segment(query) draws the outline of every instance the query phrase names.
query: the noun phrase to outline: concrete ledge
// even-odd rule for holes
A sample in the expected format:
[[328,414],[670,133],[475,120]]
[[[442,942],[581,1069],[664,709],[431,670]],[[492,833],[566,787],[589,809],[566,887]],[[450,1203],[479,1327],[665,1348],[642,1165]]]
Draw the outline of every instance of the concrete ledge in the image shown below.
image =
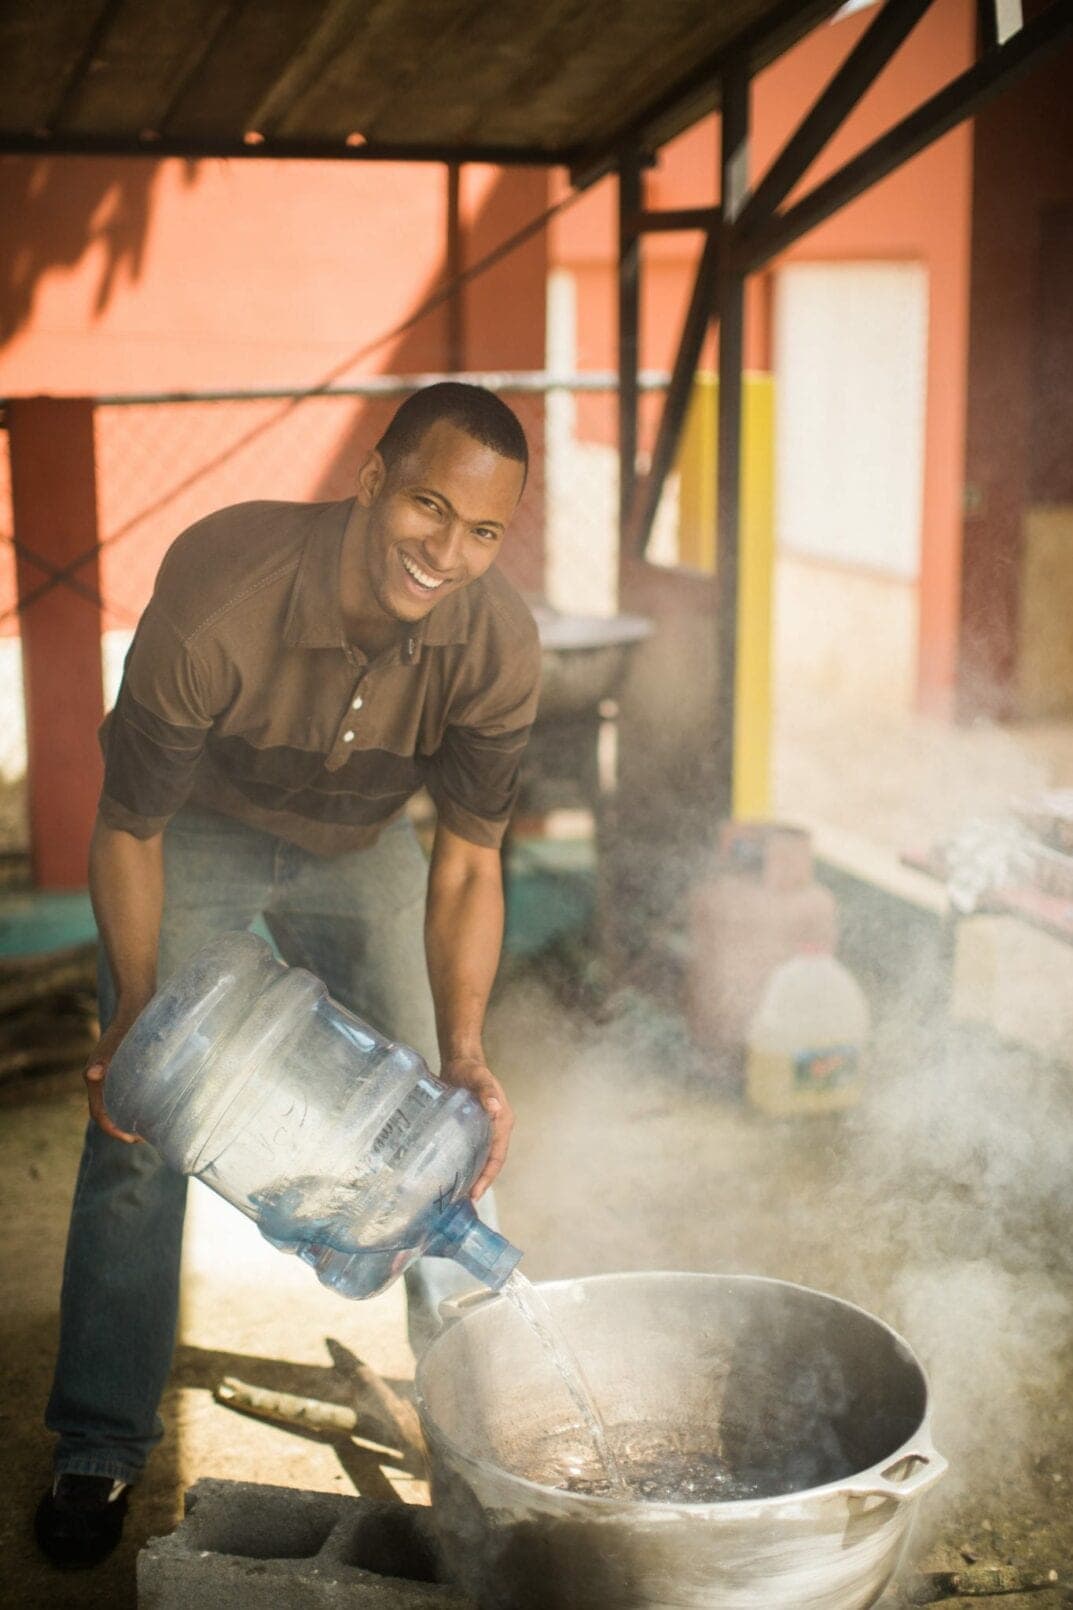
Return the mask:
[[438,1570],[429,1512],[423,1508],[340,1495],[205,1478],[186,1493],[186,1516],[172,1535],[151,1540],[137,1558],[138,1610],[298,1610],[477,1610],[461,1591],[437,1580]]
[[896,853],[861,836],[818,823],[808,823],[816,861],[835,874],[867,885],[905,906],[914,907],[937,918],[949,915],[949,903],[945,886],[941,881],[903,863]]

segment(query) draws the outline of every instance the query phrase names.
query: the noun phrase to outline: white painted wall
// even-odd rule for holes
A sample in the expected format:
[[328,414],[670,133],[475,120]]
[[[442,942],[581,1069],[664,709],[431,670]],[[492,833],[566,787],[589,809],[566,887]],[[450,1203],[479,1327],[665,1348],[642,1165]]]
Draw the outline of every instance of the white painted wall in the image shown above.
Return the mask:
[[[610,617],[617,611],[617,453],[605,444],[578,442],[576,434],[577,406],[573,394],[563,391],[548,394],[545,415],[545,590],[548,602],[561,612]],[[546,310],[546,363],[553,374],[574,374],[577,361],[577,313],[576,282],[570,270],[554,269],[548,276]]]
[[134,634],[132,630],[112,630],[102,633],[102,670],[104,689],[104,706],[106,711],[114,707],[122,677],[124,661]]
[[22,777],[25,773],[27,752],[22,668],[20,639],[16,636],[0,638],[0,753],[0,778],[7,781]]

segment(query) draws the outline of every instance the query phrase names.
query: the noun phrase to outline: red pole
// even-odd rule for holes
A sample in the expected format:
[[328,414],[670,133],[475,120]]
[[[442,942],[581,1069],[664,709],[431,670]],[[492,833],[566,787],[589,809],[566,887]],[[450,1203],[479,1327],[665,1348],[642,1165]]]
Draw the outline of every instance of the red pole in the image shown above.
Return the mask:
[[[101,761],[95,732],[103,716],[100,606],[61,581],[21,611],[21,636],[27,735],[28,799],[33,879],[38,888],[78,888],[86,885],[88,846],[100,787]],[[50,577],[50,566],[59,570],[98,543],[93,405],[89,399],[16,399],[8,404],[12,504],[20,602]],[[73,573],[81,588],[100,594],[96,553]]]

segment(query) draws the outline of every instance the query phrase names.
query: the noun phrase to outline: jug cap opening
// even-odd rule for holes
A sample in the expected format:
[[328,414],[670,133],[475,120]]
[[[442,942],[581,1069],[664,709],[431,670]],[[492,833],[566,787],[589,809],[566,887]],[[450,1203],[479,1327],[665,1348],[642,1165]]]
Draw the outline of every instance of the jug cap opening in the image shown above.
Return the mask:
[[481,1220],[477,1215],[472,1202],[467,1198],[448,1209],[435,1228],[434,1238],[425,1249],[429,1255],[453,1258],[479,1281],[495,1290],[500,1289],[522,1258],[522,1252]]

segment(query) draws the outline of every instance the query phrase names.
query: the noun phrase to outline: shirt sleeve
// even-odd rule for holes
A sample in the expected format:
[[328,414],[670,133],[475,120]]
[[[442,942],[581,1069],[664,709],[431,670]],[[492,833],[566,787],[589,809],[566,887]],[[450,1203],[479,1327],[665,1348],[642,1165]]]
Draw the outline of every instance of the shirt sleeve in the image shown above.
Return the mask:
[[540,648],[535,629],[506,659],[486,685],[467,700],[446,728],[442,744],[429,761],[425,780],[441,822],[457,835],[477,845],[495,848],[501,844],[518,794],[521,763],[536,712],[540,678]]
[[159,833],[188,797],[213,717],[211,692],[203,665],[154,599],[141,619],[129,652],[116,705],[100,729],[105,768],[99,814],[106,825],[145,840]]

